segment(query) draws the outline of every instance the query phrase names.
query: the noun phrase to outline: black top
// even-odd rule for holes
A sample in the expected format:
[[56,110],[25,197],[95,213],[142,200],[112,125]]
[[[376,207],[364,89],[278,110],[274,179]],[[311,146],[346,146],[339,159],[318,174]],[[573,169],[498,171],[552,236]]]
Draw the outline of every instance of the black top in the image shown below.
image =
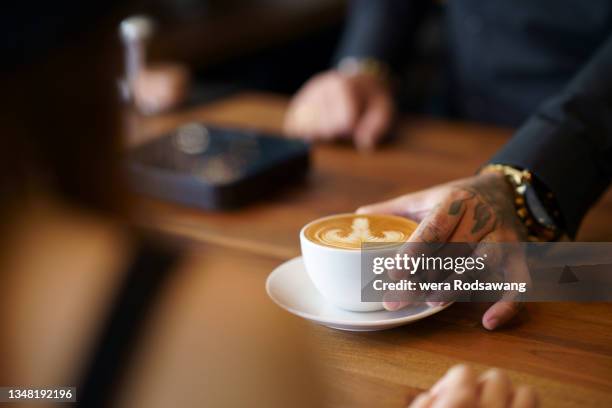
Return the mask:
[[[454,0],[446,2],[446,30],[448,35],[450,92],[453,109],[466,119],[489,122],[520,128],[511,141],[495,155],[491,161],[529,169],[545,185],[555,193],[563,215],[566,230],[573,238],[585,213],[608,186],[612,177],[612,3],[608,0],[513,0],[501,1]],[[411,36],[424,2],[412,0],[353,0],[348,22],[338,56],[375,57],[395,65],[409,48]]]

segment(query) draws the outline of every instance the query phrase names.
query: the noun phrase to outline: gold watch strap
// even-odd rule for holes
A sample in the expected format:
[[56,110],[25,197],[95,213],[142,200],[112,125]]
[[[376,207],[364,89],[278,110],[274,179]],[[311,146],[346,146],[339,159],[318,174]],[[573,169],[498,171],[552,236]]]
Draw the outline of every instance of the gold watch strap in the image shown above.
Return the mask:
[[526,198],[526,193],[527,189],[533,182],[533,176],[531,172],[525,169],[518,169],[508,165],[498,164],[489,164],[482,168],[480,173],[489,173],[494,172],[503,174],[508,182],[511,186],[514,193],[514,204],[517,215],[527,230],[529,241],[540,242],[545,242],[557,240],[560,235],[559,229],[553,229],[539,223],[530,210]]
[[367,58],[345,57],[338,63],[337,68],[340,71],[348,75],[364,74],[373,76],[384,81],[389,81],[391,76],[390,74],[390,70],[387,64],[375,58]]

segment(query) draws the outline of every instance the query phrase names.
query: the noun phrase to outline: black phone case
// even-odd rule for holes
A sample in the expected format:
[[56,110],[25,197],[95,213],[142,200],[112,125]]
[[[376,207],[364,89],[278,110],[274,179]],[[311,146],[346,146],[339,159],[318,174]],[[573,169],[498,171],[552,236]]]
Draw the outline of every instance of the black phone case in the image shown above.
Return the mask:
[[299,140],[290,140],[277,136],[250,130],[213,127],[202,124],[188,124],[167,135],[130,150],[127,159],[131,186],[137,192],[159,198],[205,209],[230,209],[239,207],[261,198],[288,183],[301,181],[309,166],[309,145]]

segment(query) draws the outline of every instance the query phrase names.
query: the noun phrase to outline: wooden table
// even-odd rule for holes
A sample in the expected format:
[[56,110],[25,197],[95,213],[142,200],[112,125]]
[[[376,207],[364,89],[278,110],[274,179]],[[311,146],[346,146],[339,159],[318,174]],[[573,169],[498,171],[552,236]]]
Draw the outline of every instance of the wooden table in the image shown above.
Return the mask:
[[[331,390],[328,398],[330,406],[399,407],[419,391],[429,387],[450,365],[465,361],[481,369],[494,366],[506,369],[515,380],[531,384],[539,390],[545,406],[612,406],[612,304],[539,303],[528,305],[514,324],[499,331],[488,332],[481,327],[480,318],[485,306],[476,304],[458,304],[424,321],[388,331],[369,333],[350,333],[312,326],[315,344],[323,359],[325,368],[324,377]],[[313,166],[307,181],[237,211],[213,213],[150,200],[142,202],[147,223],[153,222],[164,230],[206,243],[206,247],[235,255],[219,262],[224,273],[248,265],[260,279],[262,291],[265,278],[274,266],[299,254],[298,230],[308,221],[327,214],[352,211],[359,206],[471,174],[510,136],[511,131],[478,125],[417,118],[407,118],[399,124],[396,138],[373,154],[358,154],[348,145],[315,146],[313,153]],[[279,131],[287,99],[275,96],[256,94],[244,94],[198,109],[149,119],[144,123],[145,135],[137,143],[186,121],[199,120],[219,124],[244,126]],[[585,241],[612,241],[612,195],[609,191],[587,218],[578,238]]]

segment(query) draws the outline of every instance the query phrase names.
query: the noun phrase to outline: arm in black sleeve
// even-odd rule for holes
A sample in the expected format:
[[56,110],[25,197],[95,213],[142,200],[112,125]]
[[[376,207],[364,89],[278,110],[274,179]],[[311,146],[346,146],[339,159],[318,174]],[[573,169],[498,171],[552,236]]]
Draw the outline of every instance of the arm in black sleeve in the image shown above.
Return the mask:
[[397,66],[401,59],[402,55],[408,53],[412,44],[412,38],[417,23],[423,12],[423,6],[417,3],[427,3],[413,0],[351,0],[346,25],[340,45],[335,57],[336,63],[345,57],[372,58],[383,61],[391,66]]
[[612,180],[612,38],[610,36],[588,63],[561,93],[547,101],[517,132],[514,136],[494,157],[490,162],[510,165],[527,169],[555,195],[562,214],[566,232],[573,238],[585,214],[606,189]]

